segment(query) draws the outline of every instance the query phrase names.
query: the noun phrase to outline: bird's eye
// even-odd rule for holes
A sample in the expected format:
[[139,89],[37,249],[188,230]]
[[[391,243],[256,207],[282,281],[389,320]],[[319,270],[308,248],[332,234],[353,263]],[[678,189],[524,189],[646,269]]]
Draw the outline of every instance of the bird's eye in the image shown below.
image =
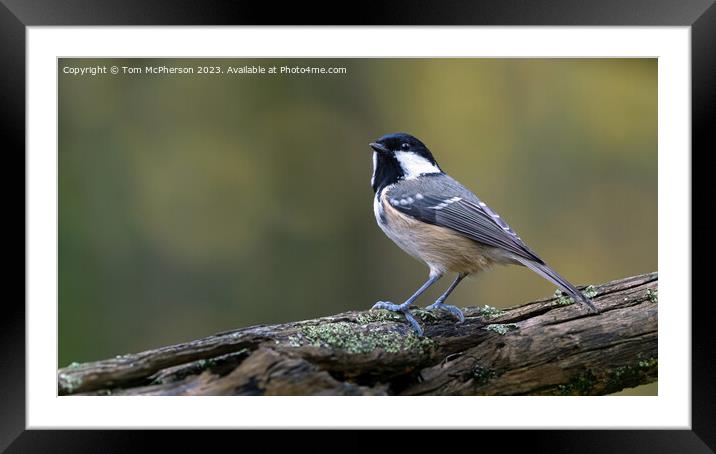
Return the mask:
[[408,143],[402,143],[401,145],[401,149],[406,150],[408,150],[410,147]]

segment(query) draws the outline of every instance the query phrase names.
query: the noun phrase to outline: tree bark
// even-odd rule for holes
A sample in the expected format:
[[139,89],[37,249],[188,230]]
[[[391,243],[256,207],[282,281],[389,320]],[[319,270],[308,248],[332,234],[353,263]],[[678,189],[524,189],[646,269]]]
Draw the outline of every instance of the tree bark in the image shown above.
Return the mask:
[[601,313],[590,314],[580,305],[563,296],[536,301],[501,311],[488,307],[465,307],[466,322],[459,324],[449,313],[432,313],[419,309],[413,311],[425,328],[425,337],[417,337],[401,315],[383,311],[354,311],[317,319],[269,326],[260,325],[222,333],[193,341],[91,363],[73,364],[58,371],[58,394],[129,395],[545,395],[600,395],[613,393],[622,389],[657,381],[657,306],[658,276],[655,272],[582,289],[590,295]]

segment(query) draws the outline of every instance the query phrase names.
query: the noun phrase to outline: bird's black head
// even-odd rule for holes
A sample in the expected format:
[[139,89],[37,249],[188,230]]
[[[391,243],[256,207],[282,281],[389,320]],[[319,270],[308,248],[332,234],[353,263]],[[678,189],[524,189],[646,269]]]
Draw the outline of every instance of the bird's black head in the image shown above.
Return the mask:
[[384,187],[403,179],[410,179],[426,174],[441,173],[441,170],[429,149],[417,137],[404,133],[392,133],[380,138],[375,142],[369,144],[373,151],[373,176],[371,181],[374,191],[378,192]]

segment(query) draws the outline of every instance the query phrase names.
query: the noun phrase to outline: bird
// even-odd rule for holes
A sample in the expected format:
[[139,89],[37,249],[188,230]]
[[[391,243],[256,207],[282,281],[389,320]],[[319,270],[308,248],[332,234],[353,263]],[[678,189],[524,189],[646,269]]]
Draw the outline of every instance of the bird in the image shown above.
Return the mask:
[[425,309],[429,311],[443,310],[453,314],[461,324],[465,319],[463,312],[456,306],[445,304],[446,300],[464,278],[486,270],[494,265],[520,265],[528,268],[555,285],[575,300],[585,305],[592,314],[599,312],[593,303],[573,285],[545,263],[495,211],[468,189],[443,171],[426,145],[414,136],[406,133],[390,133],[371,143],[373,167],[371,182],[374,193],[373,209],[377,224],[388,237],[408,254],[425,263],[429,269],[428,279],[416,292],[401,304],[378,300],[371,309],[383,309],[402,313],[418,335],[423,336],[423,330],[409,309],[419,296],[446,274],[455,273],[456,277],[440,297]]

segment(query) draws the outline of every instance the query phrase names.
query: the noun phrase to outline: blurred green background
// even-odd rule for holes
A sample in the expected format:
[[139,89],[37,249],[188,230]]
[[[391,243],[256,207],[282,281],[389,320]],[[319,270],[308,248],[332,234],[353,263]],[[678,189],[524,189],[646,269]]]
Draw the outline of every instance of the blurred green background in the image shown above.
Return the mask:
[[[370,142],[386,133],[401,131],[416,135],[431,148],[442,168],[478,194],[510,224],[546,261],[575,284],[597,283],[657,270],[657,59],[59,59],[59,365],[98,359],[183,341],[238,327],[311,318],[352,309],[368,309],[377,300],[403,301],[426,279],[427,269],[388,240],[375,223],[372,206]],[[508,306],[551,295],[556,288],[526,269],[505,266],[466,281],[451,297],[452,304]],[[347,68],[347,74],[303,75],[69,75],[62,68],[95,65],[144,66],[314,66]],[[429,305],[448,284],[448,278],[418,301]],[[656,384],[634,390],[640,394],[656,394]]]

